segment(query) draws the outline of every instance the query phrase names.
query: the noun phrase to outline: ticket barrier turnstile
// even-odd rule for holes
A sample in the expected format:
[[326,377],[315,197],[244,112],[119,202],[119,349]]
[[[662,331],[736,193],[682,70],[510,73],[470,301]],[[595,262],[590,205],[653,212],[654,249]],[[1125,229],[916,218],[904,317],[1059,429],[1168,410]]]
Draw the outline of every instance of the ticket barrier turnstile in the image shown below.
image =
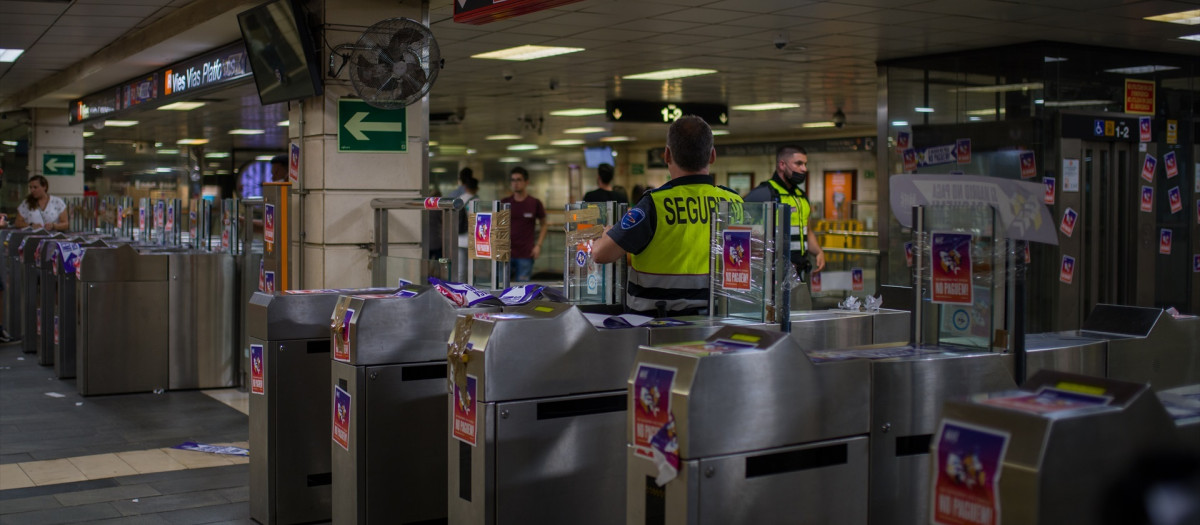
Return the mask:
[[[23,333],[27,335],[22,340],[22,351],[27,354],[37,354],[41,335],[44,329],[49,330],[48,326],[42,326],[43,317],[40,304],[41,294],[41,269],[39,265],[44,241],[52,239],[66,239],[61,233],[51,235],[43,231],[43,234],[25,237],[19,256],[22,283],[24,320]],[[39,364],[47,365],[52,363],[42,363],[39,359]]]
[[113,248],[90,248],[80,263],[77,287],[79,317],[76,322],[77,358],[77,387],[82,395],[144,392],[168,388],[168,382],[169,310],[169,264],[167,254],[141,254],[132,245],[123,245]]
[[[278,294],[253,293],[247,306],[246,319],[249,362],[248,386],[250,391],[250,483],[249,490],[251,518],[264,525],[280,525],[329,520],[331,515],[331,459],[329,447],[332,400],[328,389],[331,363],[330,318],[340,295],[355,292],[348,290],[294,290]],[[383,292],[377,289],[359,291],[363,293]]]
[[[931,517],[939,523],[970,517],[1003,524],[1105,523],[1105,501],[1118,494],[1111,491],[1143,454],[1183,448],[1191,454],[1200,453],[1200,441],[1182,441],[1182,431],[1148,385],[1042,370],[1020,389],[979,395],[945,404],[939,430],[933,438],[931,464],[932,504]],[[1200,418],[1193,416],[1188,426],[1200,424]]]
[[446,342],[454,328],[456,316],[500,312],[500,306],[457,308],[432,287],[409,285],[394,294],[341,296],[334,314],[332,379],[335,402],[333,423],[335,435],[331,442],[333,482],[332,520],[339,524],[375,524],[444,523],[447,517],[446,486]]
[[833,309],[812,311],[790,311],[791,332],[794,338],[807,350],[850,348],[883,344],[902,345],[908,342],[910,326],[909,314],[906,310],[880,309],[876,311],[854,311]]
[[808,358],[798,343],[784,333],[757,329],[725,327],[701,344],[640,348],[627,380],[629,402],[626,423],[626,523],[698,524],[703,523],[867,523],[869,395],[869,362],[859,359],[815,363]]
[[32,341],[39,365],[52,367],[55,363],[54,345],[60,334],[57,315],[58,285],[55,269],[59,243],[78,242],[79,238],[65,238],[59,239],[46,239],[40,242],[36,251],[33,267],[37,274],[37,284],[36,311],[38,316],[37,323],[38,331]]
[[238,362],[237,328],[240,321],[235,297],[237,282],[233,255],[203,250],[177,249],[167,253],[169,278],[168,295],[169,305],[168,388],[172,390],[184,389],[236,387]]
[[45,230],[24,229],[9,231],[5,241],[5,268],[6,272],[5,309],[5,320],[4,325],[14,340],[22,340],[24,333],[24,314],[25,302],[23,268],[20,258],[21,249],[24,238],[35,235],[45,235]]
[[1200,383],[1200,323],[1200,317],[1191,316],[1176,318],[1162,309],[1100,304],[1092,310],[1079,332],[1080,336],[1107,339],[1106,378],[1148,384],[1156,391]]
[[[56,326],[58,335],[53,341],[54,364],[56,375],[59,379],[76,378],[78,343],[77,339],[78,289],[78,281],[76,271],[66,271],[62,246],[56,246],[59,253],[54,263],[57,268],[56,275],[58,296],[55,305]],[[106,241],[98,239],[80,244],[85,249],[110,247]]]

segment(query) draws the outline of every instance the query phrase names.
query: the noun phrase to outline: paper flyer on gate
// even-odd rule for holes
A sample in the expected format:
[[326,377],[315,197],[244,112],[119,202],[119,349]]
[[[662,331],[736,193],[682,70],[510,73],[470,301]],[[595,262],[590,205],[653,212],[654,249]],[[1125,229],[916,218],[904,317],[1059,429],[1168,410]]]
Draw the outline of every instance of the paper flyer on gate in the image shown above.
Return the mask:
[[476,215],[475,240],[475,246],[476,258],[492,258],[492,253],[491,241],[492,235],[492,213],[479,213]]
[[862,268],[852,268],[851,273],[852,291],[864,291],[864,276]]
[[251,377],[251,393],[262,395],[265,391],[265,383],[263,353],[263,345],[253,344],[250,347]]
[[931,494],[932,522],[937,525],[993,525],[1001,522],[1001,506],[999,484],[1004,459],[1010,439],[1010,433],[947,419],[942,421],[936,433],[933,452],[936,466]]
[[1055,188],[1056,180],[1052,177],[1044,177],[1043,181],[1046,187],[1045,194],[1043,200],[1044,204],[1051,205],[1055,204]]
[[1171,213],[1177,213],[1183,210],[1182,198],[1180,188],[1178,186],[1168,189],[1168,197]]
[[1023,151],[1019,153],[1020,169],[1020,175],[1021,179],[1027,179],[1035,177],[1037,173],[1036,168],[1036,159],[1034,151]]
[[1179,173],[1176,154],[1173,150],[1164,154],[1163,158],[1166,174],[1168,179],[1176,177]]
[[1067,255],[1063,255],[1060,267],[1060,273],[1059,278],[1060,282],[1070,285],[1073,281],[1073,275],[1075,267],[1075,258]]
[[334,404],[332,440],[348,452],[350,444],[349,437],[350,427],[351,395],[339,386],[334,384]]
[[275,241],[275,206],[271,204],[264,204],[264,240],[268,252],[272,251],[272,248]]
[[1170,229],[1164,228],[1160,230],[1160,235],[1159,254],[1170,255],[1172,247],[1172,243],[1173,231]]
[[674,368],[644,363],[638,363],[634,384],[634,396],[633,425],[635,454],[651,458],[651,441],[661,428],[667,425],[670,419],[671,405],[671,393],[677,370]]
[[1060,231],[1068,237],[1071,237],[1078,219],[1078,214],[1071,207],[1067,207],[1060,223]]
[[932,264],[931,287],[931,302],[943,304],[972,304],[972,268],[970,251],[972,238],[971,234],[940,232],[932,232],[931,237],[931,260]]
[[728,290],[750,290],[750,271],[751,229],[747,227],[741,227],[733,226],[722,232],[722,238],[724,250],[723,259],[723,269],[722,288]]
[[477,442],[478,415],[477,404],[477,377],[472,375],[466,375],[466,385],[453,384],[454,395],[453,430],[453,437],[471,446],[476,446]]
[[1142,186],[1141,190],[1140,211],[1145,212],[1153,212],[1153,201],[1154,189],[1150,186]]
[[1149,182],[1153,182],[1157,163],[1156,157],[1147,153],[1145,157],[1141,173],[1142,178]]

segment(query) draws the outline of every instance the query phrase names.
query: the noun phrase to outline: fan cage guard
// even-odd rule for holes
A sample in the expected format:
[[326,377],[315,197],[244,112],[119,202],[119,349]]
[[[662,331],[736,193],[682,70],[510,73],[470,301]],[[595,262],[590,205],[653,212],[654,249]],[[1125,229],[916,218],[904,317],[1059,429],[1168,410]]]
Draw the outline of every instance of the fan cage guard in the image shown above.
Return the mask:
[[403,18],[393,18],[376,23],[367,29],[360,37],[348,59],[350,70],[350,79],[357,93],[369,105],[383,109],[399,109],[416,102],[428,93],[439,73],[441,60],[439,47],[429,28],[414,20]]

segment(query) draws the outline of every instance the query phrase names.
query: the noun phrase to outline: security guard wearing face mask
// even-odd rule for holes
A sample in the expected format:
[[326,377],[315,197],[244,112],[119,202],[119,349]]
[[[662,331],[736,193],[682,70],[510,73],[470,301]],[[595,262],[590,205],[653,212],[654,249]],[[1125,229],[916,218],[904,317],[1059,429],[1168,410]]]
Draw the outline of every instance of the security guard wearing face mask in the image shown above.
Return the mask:
[[[791,252],[790,259],[797,272],[807,284],[810,272],[820,272],[825,266],[824,254],[809,224],[811,209],[805,193],[800,187],[806,182],[808,169],[806,152],[801,146],[789,145],[778,148],[776,156],[777,165],[773,176],[750,192],[745,198],[745,202],[765,202],[772,201],[789,205],[793,211],[791,217]],[[811,298],[807,292],[807,287],[794,287],[792,309],[797,310],[811,309]],[[815,257],[815,267],[810,261],[808,256],[811,252]]]
[[731,190],[714,185],[708,166],[715,160],[712,131],[702,118],[690,115],[677,119],[669,128],[664,156],[671,179],[660,187],[646,193],[621,221],[592,244],[593,260],[601,264],[616,261],[627,253],[632,254],[626,290],[626,308],[633,312],[657,317],[702,314],[707,310],[709,292],[710,226],[720,201],[742,202],[741,196]]

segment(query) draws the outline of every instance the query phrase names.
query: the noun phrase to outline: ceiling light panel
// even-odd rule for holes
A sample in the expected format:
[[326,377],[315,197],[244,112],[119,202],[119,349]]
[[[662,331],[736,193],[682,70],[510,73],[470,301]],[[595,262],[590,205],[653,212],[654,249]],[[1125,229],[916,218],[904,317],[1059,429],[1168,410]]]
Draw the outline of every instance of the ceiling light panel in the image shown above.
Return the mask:
[[766,111],[792,109],[800,106],[796,103],[773,102],[771,103],[750,104],[746,105],[732,106],[731,109],[745,111]]
[[586,134],[606,132],[608,128],[600,127],[581,127],[579,128],[573,128],[565,130],[564,133],[571,134]]
[[566,54],[584,51],[584,48],[525,45],[511,48],[473,55],[470,58],[503,60],[516,61],[525,61],[551,57]]
[[605,114],[606,110],[602,108],[578,108],[574,109],[560,110],[550,112],[550,115],[555,116],[573,117],[598,115]]
[[1200,25],[1200,9],[1146,17],[1145,16],[1144,20],[1174,23],[1188,25]]
[[711,69],[681,68],[670,69],[650,72],[623,76],[624,79],[635,80],[667,80],[714,74],[719,71]]
[[177,111],[189,111],[204,106],[206,102],[196,102],[176,102],[159,107],[158,110]]

